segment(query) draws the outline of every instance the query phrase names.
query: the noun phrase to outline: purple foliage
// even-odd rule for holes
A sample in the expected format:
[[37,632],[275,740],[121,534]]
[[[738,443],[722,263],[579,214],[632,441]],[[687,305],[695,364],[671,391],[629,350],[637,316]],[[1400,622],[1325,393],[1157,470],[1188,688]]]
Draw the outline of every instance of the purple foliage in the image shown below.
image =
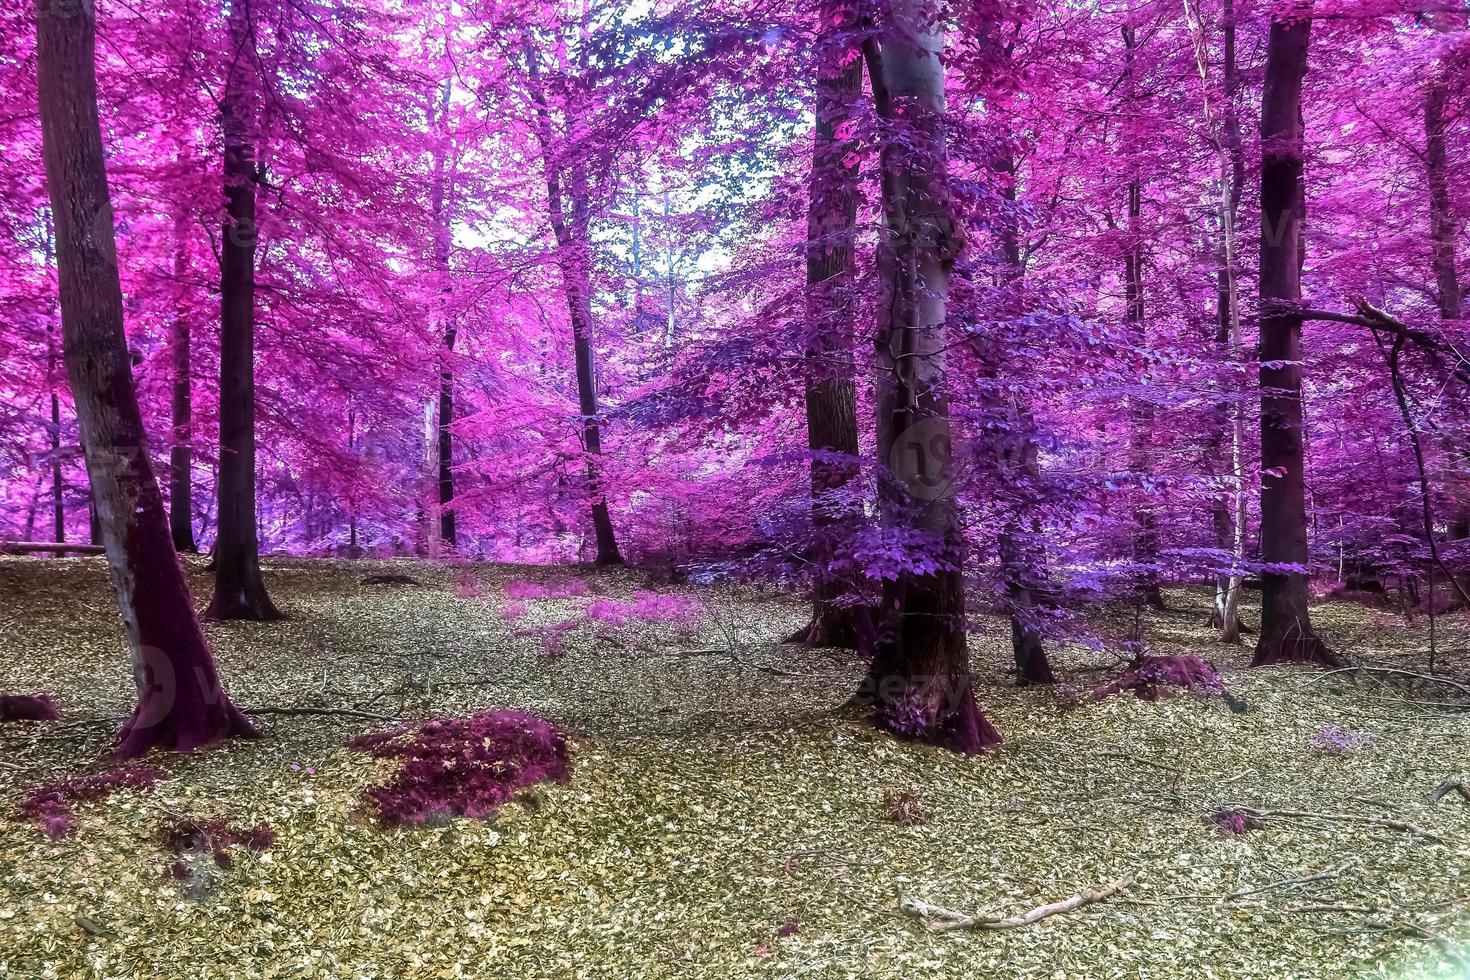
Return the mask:
[[1336,725],[1328,725],[1310,738],[1309,745],[1315,752],[1331,755],[1341,755],[1350,754],[1369,747],[1373,744],[1373,740],[1365,734],[1345,730]]
[[916,739],[920,739],[931,730],[936,721],[937,711],[915,692],[909,691],[902,696],[879,706],[877,714],[880,727],[900,736]]
[[0,694],[0,723],[19,721],[51,721],[58,720],[60,716],[53,700],[47,695],[8,695]]
[[504,594],[507,599],[566,599],[589,596],[590,591],[585,581],[578,579],[570,579],[557,583],[546,585],[520,580],[508,582],[504,587]]
[[1206,822],[1213,825],[1222,837],[1238,837],[1250,831],[1257,830],[1263,826],[1259,818],[1237,809],[1222,809],[1209,817]]
[[[171,819],[159,827],[160,844],[167,853],[177,855],[210,853],[218,866],[225,868],[231,864],[229,851],[237,845],[257,852],[267,850],[274,844],[275,834],[269,824],[263,822],[251,827],[234,827],[223,818],[201,818],[183,816]],[[181,862],[174,865],[174,877],[179,877],[178,870]]]
[[529,607],[526,601],[522,599],[510,599],[503,604],[501,612],[502,618],[508,620],[514,620],[524,617],[529,611]]
[[800,930],[799,923],[794,920],[786,920],[778,929],[776,934],[777,938],[786,938],[797,934]]
[[671,623],[690,629],[697,624],[702,614],[702,607],[697,600],[679,596],[644,591],[634,592],[631,602],[624,603],[613,600],[599,600],[590,604],[586,611],[587,618],[610,626],[621,627],[633,620],[650,623]]
[[462,719],[438,719],[359,737],[348,745],[382,758],[403,759],[403,766],[390,781],[366,790],[366,801],[384,823],[391,825],[418,824],[450,815],[484,818],[523,789],[547,780],[566,782],[571,776],[565,736],[543,718],[517,710],[493,710]]
[[106,799],[119,789],[148,790],[157,780],[166,776],[163,771],[152,767],[131,766],[94,774],[67,777],[39,786],[28,795],[18,808],[17,816],[36,824],[52,839],[59,839],[68,835],[75,828],[75,821],[70,808],[72,804]]
[[1131,690],[1141,700],[1156,701],[1182,691],[1188,691],[1203,695],[1225,693],[1224,685],[1211,665],[1200,658],[1189,655],[1139,655],[1120,677],[1094,690],[1093,697],[1100,700]]

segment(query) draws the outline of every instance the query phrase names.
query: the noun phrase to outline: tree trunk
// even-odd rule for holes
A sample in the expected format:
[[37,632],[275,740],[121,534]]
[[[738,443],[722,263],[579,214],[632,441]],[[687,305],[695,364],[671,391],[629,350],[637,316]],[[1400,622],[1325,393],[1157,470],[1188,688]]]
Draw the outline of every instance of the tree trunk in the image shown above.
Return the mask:
[[56,354],[53,329],[48,328],[48,372],[50,419],[49,444],[51,455],[51,481],[53,540],[58,543],[66,542],[63,470],[61,456],[61,424],[59,395],[56,389]]
[[170,336],[172,371],[171,419],[173,436],[170,454],[170,486],[169,501],[170,525],[174,547],[181,552],[198,552],[198,547],[192,529],[192,477],[191,331],[186,305],[181,298],[189,269],[186,234],[188,226],[187,220],[181,217],[174,222],[175,249],[174,270],[176,287],[181,293],[174,312]]
[[863,42],[878,115],[903,133],[886,141],[880,159],[884,219],[878,257],[881,292],[876,333],[878,442],[884,520],[927,538],[930,556],[943,566],[931,574],[904,572],[884,588],[883,611],[890,618],[878,635],[865,699],[875,702],[877,724],[893,733],[973,755],[1001,740],[976,703],[968,657],[963,567],[964,545],[953,495],[949,413],[944,387],[947,297],[952,263],[962,246],[951,221],[943,117],[945,109],[942,33],[925,0],[896,0],[884,14],[880,35]]
[[[556,243],[556,254],[571,323],[583,445],[596,546],[596,565],[623,565],[611,521],[601,471],[601,436],[594,356],[592,344],[590,220],[586,166],[582,159],[571,162],[565,192],[562,184],[563,164],[559,157],[560,149],[553,130],[549,106],[541,84],[536,53],[528,43],[525,52],[544,165],[549,215]],[[570,222],[566,213],[568,200],[571,208]]]
[[[1261,521],[1261,559],[1272,568],[1262,573],[1262,623],[1253,665],[1301,662],[1335,666],[1342,662],[1316,635],[1310,623],[1308,604],[1308,555],[1302,398],[1302,318],[1296,310],[1300,300],[1304,156],[1301,97],[1310,37],[1310,6],[1301,6],[1298,19],[1271,21],[1262,103],[1262,136],[1260,300],[1261,310],[1259,379],[1262,401],[1261,440],[1262,470]],[[1294,566],[1296,570],[1284,571],[1278,566]]]
[[812,565],[813,608],[810,623],[788,639],[811,646],[858,647],[858,612],[838,601],[849,589],[827,567],[853,526],[852,504],[839,498],[857,473],[859,449],[851,326],[855,310],[850,293],[854,256],[854,236],[859,194],[856,162],[848,163],[854,147],[847,130],[856,100],[862,95],[862,59],[853,36],[858,15],[852,0],[825,0],[818,16],[832,43],[818,74],[813,109],[816,121],[809,193],[806,264],[805,403],[810,463],[813,534],[808,557]]
[[[1457,260],[1455,244],[1456,222],[1451,197],[1445,133],[1445,111],[1449,96],[1448,80],[1441,73],[1432,80],[1426,93],[1424,111],[1426,142],[1425,162],[1430,202],[1430,225],[1432,252],[1432,265],[1436,286],[1436,301],[1441,318],[1448,321],[1461,319],[1463,295],[1457,272]],[[1447,522],[1447,539],[1453,542],[1470,538],[1470,472],[1466,472],[1463,448],[1447,442],[1442,451],[1450,463],[1446,466],[1446,492],[1451,510]],[[1470,591],[1470,577],[1460,576],[1462,587]]]
[[75,403],[83,449],[122,619],[127,634],[139,696],[138,706],[121,733],[116,752],[128,758],[152,749],[189,750],[223,737],[257,735],[222,690],[207,642],[194,613],[185,577],[172,547],[163,502],[146,447],[125,334],[111,212],[96,105],[94,15],[88,3],[65,10],[40,2],[36,3],[40,116],[45,167],[56,228],[64,355]]
[[[1125,252],[1125,318],[1129,340],[1135,351],[1135,362],[1141,375],[1146,369],[1147,363],[1145,351],[1147,340],[1143,288],[1143,257],[1141,223],[1141,184],[1136,178],[1128,184],[1128,243]],[[1138,570],[1138,596],[1155,610],[1166,609],[1158,572],[1159,530],[1157,518],[1150,503],[1144,500],[1135,509],[1135,526],[1132,546],[1133,560]],[[1142,482],[1150,476],[1149,452],[1154,422],[1154,406],[1145,398],[1134,395],[1129,404],[1130,432],[1129,445],[1130,467]],[[1147,493],[1147,488],[1140,486],[1140,492]]]
[[441,329],[443,342],[438,399],[437,454],[440,537],[442,545],[452,552],[457,549],[456,513],[453,509],[454,493],[452,424],[454,417],[454,389],[453,357],[458,325],[447,308],[450,297],[450,256],[452,236],[452,220],[448,189],[447,163],[448,117],[452,88],[451,79],[441,83],[437,111],[437,136],[431,192],[431,207],[433,219],[433,267],[441,280],[440,293],[443,305]]
[[[1037,589],[1046,582],[1046,551],[1034,518],[1028,531],[1025,512],[1019,510],[1007,519],[998,537],[998,549],[1007,610],[1011,628],[1013,660],[1016,666],[1018,686],[1049,685],[1057,681],[1048,660],[1042,634],[1036,623]],[[999,401],[987,407],[998,416],[1007,416],[1007,423],[998,438],[998,461],[1008,483],[1019,487],[1035,486],[1040,479],[1039,451],[1033,435],[1034,419],[1028,405],[1019,396],[1006,404]],[[1008,220],[1000,231],[1004,275],[1010,287],[1020,289],[1024,273],[1018,229]],[[1007,155],[996,162],[996,171],[1011,176],[1001,195],[1013,205],[1016,200],[1016,162]],[[992,367],[997,378],[1003,370],[1003,354],[996,357]]]
[[221,234],[221,306],[219,414],[220,443],[217,491],[219,510],[215,555],[215,591],[206,615],[218,619],[273,620],[283,618],[268,596],[260,569],[255,487],[254,266],[257,236],[255,187],[260,175],[255,160],[254,29],[248,0],[240,0],[230,8],[229,29],[233,53],[221,106],[224,141],[224,185],[228,213]]
[[[1146,398],[1135,395],[1129,399],[1129,466],[1140,481],[1140,492],[1145,498],[1135,507],[1132,558],[1138,569],[1137,588],[1139,597],[1154,609],[1166,609],[1158,571],[1159,529],[1156,516],[1146,496],[1151,490],[1144,485],[1150,476],[1149,451],[1153,433],[1154,407]],[[1129,342],[1134,350],[1134,363],[1141,384],[1148,365],[1146,353],[1147,337],[1144,299],[1141,183],[1136,176],[1127,185],[1127,240],[1124,252],[1125,325]],[[1136,37],[1131,23],[1122,28],[1125,51],[1126,98],[1131,102],[1138,100],[1134,72]],[[1136,135],[1125,128],[1125,135]]]

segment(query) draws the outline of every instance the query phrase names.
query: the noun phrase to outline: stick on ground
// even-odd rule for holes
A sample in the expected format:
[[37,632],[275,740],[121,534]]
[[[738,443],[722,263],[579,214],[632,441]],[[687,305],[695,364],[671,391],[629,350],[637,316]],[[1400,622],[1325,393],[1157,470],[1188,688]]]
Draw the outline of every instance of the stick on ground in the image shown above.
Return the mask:
[[965,929],[1003,930],[1028,926],[1055,915],[1075,910],[1101,901],[1133,885],[1132,876],[1123,876],[1098,888],[1085,890],[1063,900],[1039,906],[1019,915],[1000,917],[975,916],[932,905],[914,896],[901,898],[900,907],[903,912],[924,922],[930,931],[943,932]]

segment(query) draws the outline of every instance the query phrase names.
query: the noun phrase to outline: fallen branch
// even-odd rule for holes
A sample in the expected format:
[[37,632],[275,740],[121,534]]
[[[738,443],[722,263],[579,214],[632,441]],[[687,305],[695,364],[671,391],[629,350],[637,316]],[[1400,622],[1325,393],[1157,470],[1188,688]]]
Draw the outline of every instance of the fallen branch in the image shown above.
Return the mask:
[[1339,813],[1282,809],[1257,808],[1239,804],[1229,804],[1230,808],[1239,810],[1244,813],[1262,820],[1272,817],[1307,819],[1316,819],[1334,822],[1355,822],[1371,824],[1419,836],[1436,843],[1447,844],[1446,840],[1414,824],[1390,818]]
[[72,553],[90,555],[104,555],[104,548],[98,545],[50,542],[16,541],[0,542],[0,553],[7,554],[43,553],[61,554]]
[[1347,863],[1340,866],[1329,867],[1318,873],[1304,877],[1282,880],[1255,887],[1237,890],[1223,896],[1223,900],[1229,900],[1281,889],[1296,888],[1308,884],[1340,877],[1348,867]]
[[1449,776],[1428,793],[1428,798],[1433,802],[1438,803],[1442,801],[1444,797],[1452,792],[1456,792],[1466,800],[1470,800],[1470,787],[1467,787],[1462,778],[1457,776]]
[[900,908],[904,913],[920,920],[933,932],[944,932],[962,929],[1003,930],[1028,926],[1055,915],[1072,911],[1101,901],[1133,885],[1132,876],[1124,876],[1098,888],[1085,890],[1064,900],[1039,906],[1019,915],[1000,917],[974,916],[930,904],[914,896],[907,896],[901,899]]
[[242,712],[249,715],[264,716],[345,716],[387,721],[401,721],[401,716],[391,715],[346,708],[292,707],[258,707],[254,708],[241,708]]

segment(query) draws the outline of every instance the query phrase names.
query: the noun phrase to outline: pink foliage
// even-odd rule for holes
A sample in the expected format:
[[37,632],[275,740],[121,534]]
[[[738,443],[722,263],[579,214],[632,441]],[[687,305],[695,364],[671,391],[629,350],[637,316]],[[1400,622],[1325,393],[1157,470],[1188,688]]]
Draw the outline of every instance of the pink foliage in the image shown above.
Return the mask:
[[439,719],[359,737],[348,744],[380,758],[402,759],[400,770],[387,782],[366,791],[365,803],[386,825],[419,824],[451,816],[483,818],[514,797],[517,792],[544,781],[567,782],[572,774],[565,736],[548,722],[532,714],[514,710],[493,710],[462,719]]
[[19,817],[36,824],[52,839],[66,837],[75,828],[75,819],[70,809],[75,803],[92,802],[107,799],[117,790],[150,790],[156,781],[167,776],[162,770],[143,766],[130,766],[99,773],[66,777],[37,787],[20,804],[17,811]]
[[42,694],[33,696],[27,695],[0,695],[0,723],[19,721],[53,721],[59,719],[60,714],[50,696]]
[[504,587],[504,593],[507,599],[537,600],[561,600],[588,596],[590,591],[586,581],[579,579],[567,579],[551,584],[542,584],[521,580],[507,582]]

